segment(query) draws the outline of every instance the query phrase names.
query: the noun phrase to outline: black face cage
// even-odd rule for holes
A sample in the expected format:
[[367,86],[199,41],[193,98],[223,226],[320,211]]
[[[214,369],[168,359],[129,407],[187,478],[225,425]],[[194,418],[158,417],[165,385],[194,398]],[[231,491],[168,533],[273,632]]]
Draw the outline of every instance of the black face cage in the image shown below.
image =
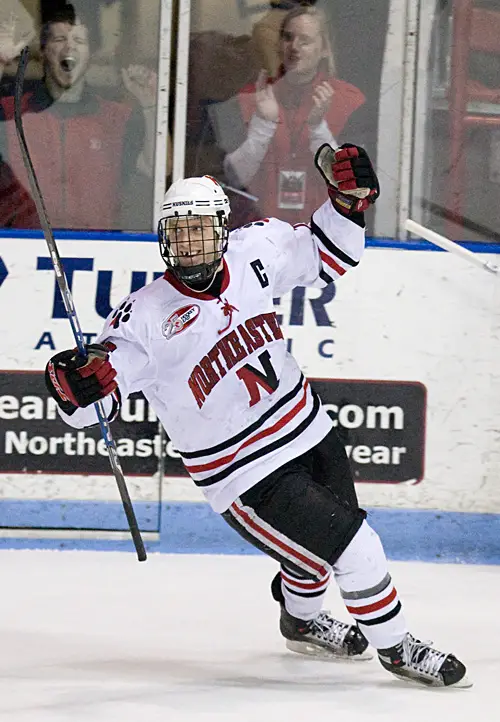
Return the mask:
[[[211,282],[227,249],[229,232],[228,227],[228,220],[223,211],[217,211],[215,215],[198,215],[190,213],[182,215],[178,214],[160,219],[158,226],[158,237],[161,255],[169,271],[179,280],[187,285],[200,285]],[[169,236],[169,224],[172,225],[172,221],[177,221],[174,229],[170,228],[170,232],[184,222],[187,230],[188,238],[187,244],[183,242],[183,253],[175,253],[174,249],[175,243]],[[201,261],[195,265],[182,265],[182,260],[191,254],[191,243],[193,244],[193,249],[199,246],[201,241],[202,250]],[[191,226],[187,224],[188,219],[192,221],[198,219],[200,223],[201,234],[191,241],[190,236]],[[208,227],[203,225],[203,218],[208,218],[212,219],[212,225]],[[207,238],[210,232],[211,237]],[[209,246],[212,241],[213,246]]]

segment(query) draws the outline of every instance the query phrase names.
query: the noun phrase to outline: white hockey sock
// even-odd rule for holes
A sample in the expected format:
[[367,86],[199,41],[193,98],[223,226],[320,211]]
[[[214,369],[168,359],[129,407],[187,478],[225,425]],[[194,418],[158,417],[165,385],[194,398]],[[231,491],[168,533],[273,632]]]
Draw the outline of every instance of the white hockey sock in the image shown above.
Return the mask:
[[364,521],[358,532],[333,567],[334,575],[347,609],[356,621],[371,645],[378,649],[388,648],[400,643],[407,632],[406,623],[398,596],[388,571],[387,561],[380,539],[374,530]]
[[304,620],[311,620],[317,617],[322,608],[322,604],[330,579],[330,572],[321,581],[310,579],[300,576],[282,564],[281,569],[281,587],[285,602],[285,608],[291,616]]

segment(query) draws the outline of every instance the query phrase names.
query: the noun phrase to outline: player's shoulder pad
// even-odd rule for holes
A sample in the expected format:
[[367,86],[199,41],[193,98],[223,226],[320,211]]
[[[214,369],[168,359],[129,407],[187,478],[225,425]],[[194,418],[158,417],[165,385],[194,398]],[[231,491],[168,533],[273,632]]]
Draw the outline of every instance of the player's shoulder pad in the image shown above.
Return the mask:
[[121,300],[113,309],[106,320],[106,328],[115,333],[125,335],[134,327],[134,335],[137,335],[137,330],[147,325],[148,319],[154,316],[154,309],[160,305],[158,300],[158,281],[163,279],[158,279],[131,293]]
[[132,318],[136,318],[138,306],[137,303],[138,299],[137,292],[135,292],[130,294],[123,299],[115,306],[106,320],[106,328],[115,332],[119,330],[119,329],[124,330],[125,325],[132,325],[133,323]]
[[276,218],[272,217],[245,224],[231,232],[230,237],[231,244],[237,245],[240,244],[242,248],[251,245],[253,248],[260,240],[264,243],[271,243],[276,246],[279,246],[287,236],[293,233],[293,227],[287,223]]
[[237,228],[231,232],[231,238],[234,238],[238,240],[242,240],[257,234],[261,234],[270,230],[277,224],[284,223],[278,219],[272,217],[270,218],[265,218],[247,223]]

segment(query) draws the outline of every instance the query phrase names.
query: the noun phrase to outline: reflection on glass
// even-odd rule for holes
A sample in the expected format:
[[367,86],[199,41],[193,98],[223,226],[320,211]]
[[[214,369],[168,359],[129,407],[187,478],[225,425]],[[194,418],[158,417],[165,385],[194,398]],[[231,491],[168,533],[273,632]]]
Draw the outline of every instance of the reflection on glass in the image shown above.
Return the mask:
[[[85,3],[79,16],[71,4],[45,15],[40,34],[40,49],[43,77],[27,83],[22,102],[26,137],[52,225],[57,228],[106,230],[123,228],[149,230],[151,226],[156,90],[156,70],[134,63],[118,70],[110,58],[107,64],[97,57],[84,13]],[[13,96],[5,92],[0,99],[0,152],[22,186],[29,187],[15,133]],[[4,69],[9,49],[15,51],[15,22],[0,33],[3,49],[0,53],[0,71]],[[128,62],[133,61],[133,55],[129,53]]]
[[[231,199],[233,227],[260,217],[272,215],[293,223],[308,222],[312,211],[325,200],[324,184],[314,166],[314,154],[322,143],[340,144],[350,142],[365,147],[375,162],[377,155],[377,131],[381,73],[390,0],[379,0],[367,15],[366,0],[353,0],[347,5],[324,0],[265,2],[257,0],[240,0],[228,3],[222,0],[193,0],[191,10],[185,176],[213,174],[223,183]],[[396,211],[393,204],[388,211],[395,217]]]

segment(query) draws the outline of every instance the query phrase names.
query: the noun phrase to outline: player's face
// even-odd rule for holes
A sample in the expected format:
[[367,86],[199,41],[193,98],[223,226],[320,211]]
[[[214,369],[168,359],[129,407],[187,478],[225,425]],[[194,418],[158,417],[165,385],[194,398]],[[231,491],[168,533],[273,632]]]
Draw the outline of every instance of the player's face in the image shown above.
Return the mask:
[[63,90],[70,88],[84,75],[88,67],[90,57],[87,28],[80,23],[74,25],[64,22],[57,22],[50,25],[47,41],[43,51],[45,73],[50,79]]
[[220,245],[215,233],[213,218],[209,216],[181,216],[177,218],[169,218],[167,224],[167,233],[170,245],[170,253],[176,264],[185,267],[195,266],[204,263],[212,263],[215,259]]
[[298,77],[302,76],[307,79],[312,78],[315,74],[321,60],[325,55],[322,29],[319,25],[319,18],[303,15],[289,20],[282,33],[281,40],[281,48],[283,65],[287,73],[292,73]]

